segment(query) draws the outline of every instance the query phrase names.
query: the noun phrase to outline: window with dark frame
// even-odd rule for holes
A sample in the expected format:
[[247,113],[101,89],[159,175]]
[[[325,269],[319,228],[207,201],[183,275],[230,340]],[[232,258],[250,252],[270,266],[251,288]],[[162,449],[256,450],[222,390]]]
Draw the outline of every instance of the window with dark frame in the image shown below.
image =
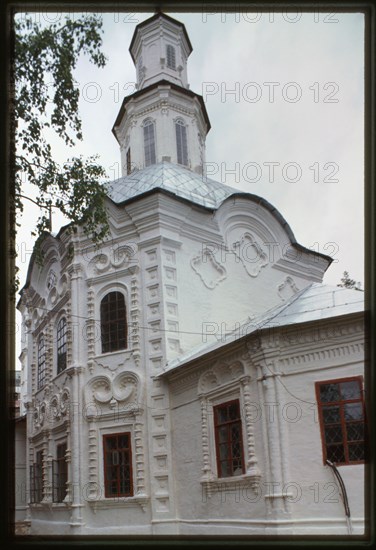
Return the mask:
[[131,436],[130,432],[107,435],[103,435],[104,469],[105,498],[118,497],[122,497],[133,496],[132,467],[131,442]]
[[127,175],[131,174],[132,170],[131,163],[131,151],[129,147],[126,154],[126,165]]
[[185,165],[183,166],[188,166],[188,159],[187,136],[187,131],[186,126],[183,120],[178,119],[175,124],[176,135],[177,151],[177,158],[178,164]]
[[127,330],[126,311],[124,295],[120,292],[110,292],[102,299],[100,308],[101,328],[102,353],[106,353],[121,350],[127,348]]
[[67,325],[66,320],[64,317],[59,320],[57,327],[57,372],[58,374],[66,369],[67,363]]
[[56,446],[56,459],[52,463],[53,496],[53,502],[57,503],[59,502],[63,502],[66,496],[67,492],[67,487],[68,471],[66,459],[67,444],[63,443]]
[[153,121],[149,119],[144,122],[143,126],[144,140],[145,162],[145,167],[156,163],[155,140],[155,136],[154,125]]
[[175,49],[172,45],[168,45],[167,44],[166,49],[167,67],[171,69],[176,70],[176,60]]
[[364,463],[366,456],[365,412],[362,385],[362,377],[353,377],[351,378],[325,381],[316,383],[316,391],[322,442],[324,464],[327,459],[338,465]]
[[55,272],[52,270],[50,270],[47,280],[47,287],[49,290],[55,286],[56,286],[57,277]]
[[40,335],[38,343],[38,348],[37,371],[37,390],[41,389],[45,385],[46,369],[46,357],[45,344],[44,335]]
[[227,477],[240,475],[245,473],[244,464],[242,429],[239,400],[237,399],[213,407],[214,417],[215,437],[218,477]]
[[43,473],[42,469],[43,465],[43,451],[38,451],[35,456],[35,462],[30,465],[30,503],[38,503],[42,501],[43,495]]

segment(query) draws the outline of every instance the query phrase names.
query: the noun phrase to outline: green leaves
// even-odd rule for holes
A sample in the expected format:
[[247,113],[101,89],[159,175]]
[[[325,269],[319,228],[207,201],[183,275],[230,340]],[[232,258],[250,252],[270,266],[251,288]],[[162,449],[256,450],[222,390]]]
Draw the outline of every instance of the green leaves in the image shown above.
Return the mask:
[[13,111],[15,182],[14,208],[16,212],[23,210],[22,187],[25,181],[37,188],[36,202],[43,211],[35,227],[37,236],[49,229],[48,209],[57,208],[75,224],[82,225],[84,232],[96,242],[103,240],[109,229],[105,204],[105,192],[100,182],[105,176],[105,171],[97,162],[96,155],[85,159],[81,157],[72,157],[62,166],[56,163],[45,130],[56,132],[66,145],[72,147],[83,138],[81,121],[78,110],[80,92],[73,73],[80,55],[85,55],[98,67],[103,67],[107,61],[102,51],[102,22],[99,16],[91,14],[80,17],[75,21],[67,17],[62,23],[43,27],[33,22],[29,15],[15,22],[13,82],[14,88]]
[[349,273],[346,271],[343,272],[343,276],[341,279],[341,283],[336,285],[339,287],[342,287],[357,290],[362,290],[361,287],[361,283],[354,280],[350,278]]

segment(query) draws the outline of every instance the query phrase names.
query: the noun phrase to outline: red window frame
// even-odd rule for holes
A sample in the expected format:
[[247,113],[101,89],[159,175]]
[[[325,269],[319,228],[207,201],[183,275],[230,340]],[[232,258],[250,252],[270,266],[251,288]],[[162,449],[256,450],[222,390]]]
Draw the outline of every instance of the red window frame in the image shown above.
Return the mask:
[[[105,498],[128,497],[133,496],[133,484],[132,461],[132,451],[131,432],[122,432],[120,433],[103,435],[103,446],[104,468],[104,476]],[[129,492],[122,492],[120,489],[120,470],[123,465],[118,460],[118,464],[112,466],[116,468],[116,479],[117,489],[116,493],[110,492],[110,486],[111,480],[107,476],[107,471],[109,466],[109,454],[114,451],[118,452],[124,452],[128,455],[129,475]],[[128,436],[129,445],[126,447],[119,448],[118,439],[123,436]],[[117,442],[116,447],[110,451],[107,450],[106,445],[107,440],[116,438]]]
[[[244,474],[245,472],[244,453],[243,444],[242,423],[240,411],[240,403],[238,398],[224,403],[221,403],[213,407],[215,436],[216,452],[216,456],[218,477],[221,478],[231,477]],[[237,457],[233,457],[233,452],[231,432],[231,427],[238,424],[239,430],[240,456],[242,473],[234,473],[234,463]],[[238,413],[237,418],[226,420],[228,421],[219,421],[219,411],[236,404]],[[222,470],[221,462],[225,460],[230,464],[230,469],[232,470],[232,474],[226,475]],[[226,427],[227,435],[227,442],[221,442],[220,441],[219,431],[225,427]],[[221,460],[220,449],[220,445],[223,445],[227,443],[227,458]]]
[[[343,445],[345,461],[331,461],[338,465],[343,465],[364,464],[367,456],[366,424],[366,420],[363,391],[363,376],[356,376],[354,377],[340,378],[336,379],[324,380],[315,383],[316,399],[318,408],[323,457],[323,463],[325,464],[328,457],[328,451],[327,447],[331,444],[326,443],[325,432],[325,427],[336,426],[340,425],[342,434],[342,438],[341,442],[331,443],[333,445]],[[343,399],[339,395],[339,399],[331,401],[321,401],[320,387],[324,385],[335,384],[339,384],[353,381],[359,382],[359,391],[360,397],[349,399]],[[345,405],[349,403],[361,403],[362,407],[363,418],[359,420],[350,419],[346,421],[345,414]],[[364,431],[363,439],[354,440],[349,440],[347,434],[348,430],[347,428],[349,424],[358,424],[362,424]],[[364,445],[364,459],[360,460],[351,460],[349,456],[349,444],[362,444]],[[327,422],[324,421],[324,407],[337,407],[339,410],[339,421]]]
[[118,291],[113,291],[106,294],[102,300],[100,305],[101,331],[102,353],[108,353],[125,349],[127,349],[127,320],[125,300],[124,295]]

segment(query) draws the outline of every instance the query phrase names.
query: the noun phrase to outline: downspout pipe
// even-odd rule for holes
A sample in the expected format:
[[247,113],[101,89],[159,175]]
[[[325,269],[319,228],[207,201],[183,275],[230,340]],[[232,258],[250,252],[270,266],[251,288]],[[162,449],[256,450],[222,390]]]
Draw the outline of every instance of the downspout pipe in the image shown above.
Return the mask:
[[345,485],[343,479],[334,463],[327,459],[326,462],[331,468],[340,486],[342,494],[342,498],[345,510],[347,525],[348,530],[349,534],[352,534],[352,530],[351,517],[347,494]]

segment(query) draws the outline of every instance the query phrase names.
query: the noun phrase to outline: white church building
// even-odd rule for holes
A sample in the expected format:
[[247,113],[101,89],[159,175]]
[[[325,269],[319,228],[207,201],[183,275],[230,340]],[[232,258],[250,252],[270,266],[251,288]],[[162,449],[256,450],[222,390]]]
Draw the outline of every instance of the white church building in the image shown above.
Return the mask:
[[98,251],[80,228],[73,234],[63,227],[56,236],[45,234],[43,267],[32,258],[18,307],[22,315],[22,399],[26,417],[26,435],[18,439],[18,463],[26,466],[15,471],[25,488],[23,500],[17,495],[16,519],[29,534],[96,535],[344,535],[365,533],[364,478],[366,447],[364,392],[364,309],[363,292],[321,284],[332,258],[300,246],[282,215],[264,199],[205,177],[205,140],[211,126],[202,97],[188,88],[187,61],[192,49],[185,25],[161,12],[137,25],[129,49],[137,71],[137,92],[125,97],[113,128],[121,153],[123,176],[109,185],[107,202],[111,235]]

